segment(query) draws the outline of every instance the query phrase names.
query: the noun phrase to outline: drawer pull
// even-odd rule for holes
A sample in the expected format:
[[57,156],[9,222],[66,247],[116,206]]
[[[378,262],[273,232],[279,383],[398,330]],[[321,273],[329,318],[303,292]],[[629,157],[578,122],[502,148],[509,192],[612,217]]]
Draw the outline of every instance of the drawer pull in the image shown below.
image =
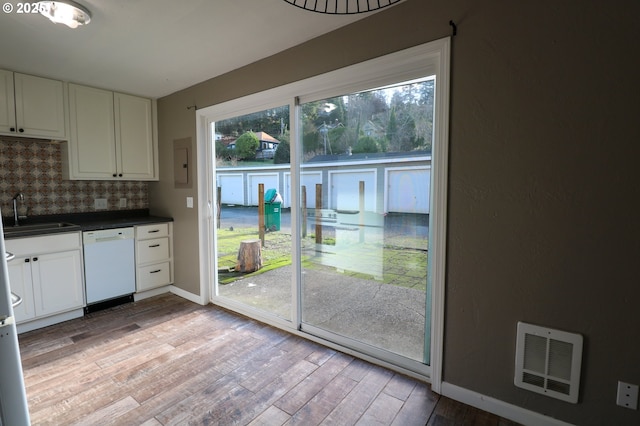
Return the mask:
[[157,269],[159,270],[150,271],[149,273],[151,274],[158,273],[162,271],[162,269]]
[[150,245],[149,248],[153,248],[160,247],[160,244],[153,244],[155,245]]
[[148,231],[149,235],[151,233],[156,233],[161,231],[158,229],[153,229],[155,230],[150,230]]

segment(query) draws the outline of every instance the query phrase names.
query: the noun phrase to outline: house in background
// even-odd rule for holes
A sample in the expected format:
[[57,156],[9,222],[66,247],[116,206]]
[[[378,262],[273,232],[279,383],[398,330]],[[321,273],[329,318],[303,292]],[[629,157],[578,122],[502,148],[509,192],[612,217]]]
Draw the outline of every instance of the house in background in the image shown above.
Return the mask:
[[273,159],[275,155],[275,152],[280,142],[267,133],[261,131],[256,133],[260,143],[259,147],[256,153],[256,159]]
[[[262,131],[255,133],[258,138],[259,142],[259,146],[256,150],[256,159],[273,159],[277,148],[280,142],[268,134]],[[221,140],[226,147],[231,150],[234,150],[236,146],[235,144],[236,138],[225,137],[221,135],[219,139],[217,137],[218,133],[215,140]]]
[[384,136],[384,129],[383,129],[379,126],[371,121],[372,120],[367,120],[365,124],[362,127],[362,133],[366,136],[372,137],[375,138],[380,138]]

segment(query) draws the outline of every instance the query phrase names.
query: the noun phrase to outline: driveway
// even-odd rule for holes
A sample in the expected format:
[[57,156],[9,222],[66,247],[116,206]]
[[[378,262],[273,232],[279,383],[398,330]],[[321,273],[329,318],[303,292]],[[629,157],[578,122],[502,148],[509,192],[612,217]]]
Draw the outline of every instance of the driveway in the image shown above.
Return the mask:
[[[413,214],[391,213],[382,215],[380,220],[376,221],[376,225],[383,227],[385,232],[397,235],[409,235],[424,238],[428,238],[428,215],[422,214]],[[238,206],[222,205],[221,210],[221,228],[228,228],[231,226],[240,227],[258,226],[258,206]],[[351,226],[358,224],[358,215],[342,214],[336,219],[340,219],[337,223],[325,222],[323,226],[328,227],[335,225]],[[281,232],[291,233],[291,208],[283,208],[281,211]],[[316,223],[312,216],[307,221],[308,232],[313,232]]]

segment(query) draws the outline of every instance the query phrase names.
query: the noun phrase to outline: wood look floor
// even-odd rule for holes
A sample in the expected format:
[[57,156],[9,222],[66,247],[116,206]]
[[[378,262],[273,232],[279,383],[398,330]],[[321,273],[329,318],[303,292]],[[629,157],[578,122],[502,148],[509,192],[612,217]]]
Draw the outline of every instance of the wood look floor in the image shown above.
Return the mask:
[[225,425],[229,424],[272,425],[510,425],[514,423],[439,396],[423,383],[213,306],[203,307],[173,295],[164,295],[94,313],[83,318],[19,335],[31,420],[34,425],[171,425],[180,424]]

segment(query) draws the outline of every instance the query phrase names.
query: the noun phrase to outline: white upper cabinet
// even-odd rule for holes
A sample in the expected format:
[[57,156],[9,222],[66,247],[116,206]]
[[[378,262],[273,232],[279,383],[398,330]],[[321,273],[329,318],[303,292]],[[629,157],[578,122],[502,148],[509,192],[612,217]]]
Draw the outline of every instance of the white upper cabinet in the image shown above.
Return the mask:
[[130,179],[153,179],[155,175],[152,110],[152,102],[148,99],[118,93],[114,93],[116,141],[116,156],[119,166],[119,174]]
[[80,85],[69,84],[70,137],[68,144],[63,145],[68,162],[63,171],[66,178],[81,180],[158,180],[157,152],[157,140],[154,135],[153,105],[150,99],[127,95]]
[[117,169],[116,162],[113,93],[109,91],[88,87],[69,84],[70,114],[70,146],[68,152],[70,164],[69,171],[72,179],[113,179]]
[[65,114],[65,90],[63,82],[55,80],[0,70],[0,133],[16,136],[61,140],[67,138]]
[[0,70],[0,132],[5,133],[10,133],[10,129],[13,128],[15,133],[15,103],[14,92],[13,73],[8,71]]

